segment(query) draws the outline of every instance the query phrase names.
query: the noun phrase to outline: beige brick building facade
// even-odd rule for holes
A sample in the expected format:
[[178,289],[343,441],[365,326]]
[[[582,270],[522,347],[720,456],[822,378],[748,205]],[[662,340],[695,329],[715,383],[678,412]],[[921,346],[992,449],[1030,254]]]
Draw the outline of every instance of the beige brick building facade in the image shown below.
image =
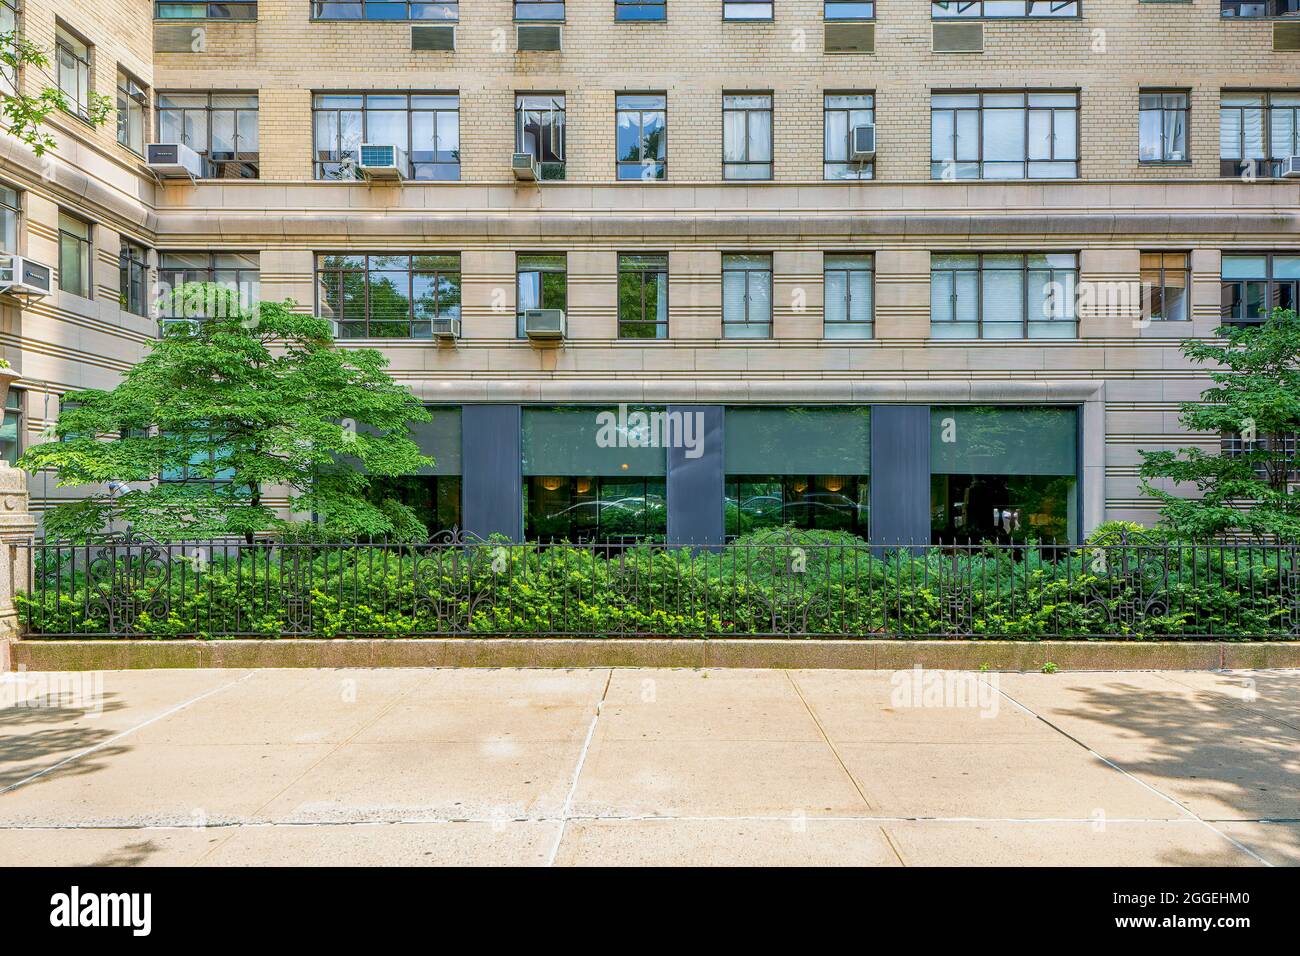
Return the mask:
[[[150,0],[25,0],[18,13],[23,35],[52,48],[58,23],[92,45],[92,88],[111,95],[121,67],[149,88],[151,142],[159,92],[244,91],[258,94],[258,178],[156,182],[140,157],[116,141],[112,122],[96,130],[66,114],[50,117],[60,148],[42,160],[8,137],[0,138],[0,181],[22,195],[17,253],[57,266],[59,210],[93,222],[93,296],[60,292],[25,303],[0,295],[3,354],[21,374],[24,444],[38,441],[69,388],[111,386],[157,332],[156,322],[119,308],[118,245],[124,236],[151,251],[231,251],[258,254],[262,296],[316,308],[315,255],[327,252],[455,252],[461,256],[463,337],[452,345],[421,339],[382,340],[396,377],[432,403],[921,404],[1066,404],[1080,407],[1080,531],[1105,518],[1154,519],[1137,483],[1138,450],[1218,441],[1180,432],[1177,404],[1198,397],[1206,379],[1178,353],[1180,339],[1210,335],[1220,320],[1222,254],[1297,251],[1297,180],[1221,177],[1220,105],[1225,90],[1295,91],[1300,52],[1274,52],[1276,20],[1223,18],[1217,1],[1082,0],[1077,18],[985,20],[981,53],[933,53],[931,8],[921,0],[878,0],[873,53],[827,54],[822,0],[776,0],[772,22],[724,22],[721,0],[668,0],[664,22],[619,22],[613,0],[568,0],[559,52],[517,52],[511,0],[460,3],[453,51],[413,51],[411,22],[313,20],[310,0],[259,0],[255,21],[159,19]],[[1140,321],[1134,309],[1080,304],[1076,336],[1000,340],[932,337],[932,256],[937,253],[1074,252],[1081,286],[1139,282],[1141,253],[1186,252],[1191,282],[1185,321]],[[459,181],[319,181],[313,178],[313,94],[321,92],[448,92],[459,95]],[[932,98],[937,92],[1077,91],[1078,177],[1018,180],[931,178]],[[516,337],[516,253],[566,253],[568,336],[560,348],[543,348]],[[823,97],[838,90],[873,94],[877,150],[870,182],[827,182],[823,177]],[[667,174],[662,182],[616,182],[615,94],[644,91],[666,94]],[[518,183],[511,174],[517,92],[565,94],[565,180]],[[823,336],[823,255],[870,253],[874,267],[874,329],[870,339],[835,340]],[[618,338],[618,254],[668,253],[668,337],[651,341]],[[766,92],[772,96],[772,180],[724,181],[723,92]],[[734,340],[723,335],[722,257],[745,251],[772,254],[771,338]],[[1139,162],[1139,92],[1186,92],[1185,157],[1172,165]],[[61,493],[37,475],[32,492],[37,510]],[[49,81],[31,69],[22,78],[29,90]]]

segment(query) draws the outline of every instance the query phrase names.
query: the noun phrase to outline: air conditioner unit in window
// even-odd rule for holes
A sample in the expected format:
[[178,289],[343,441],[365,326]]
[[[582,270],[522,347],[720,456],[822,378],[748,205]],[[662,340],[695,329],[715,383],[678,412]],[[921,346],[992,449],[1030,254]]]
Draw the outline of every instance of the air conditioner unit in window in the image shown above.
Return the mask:
[[524,331],[529,339],[543,341],[553,341],[562,340],[566,333],[566,318],[563,310],[555,309],[532,309],[524,311]]
[[852,128],[851,151],[850,161],[855,162],[866,162],[874,159],[875,153],[875,130],[874,125],[863,125]]
[[406,151],[392,144],[361,144],[359,151],[358,169],[367,179],[399,181],[406,179],[408,166]]
[[40,296],[49,295],[52,290],[52,269],[36,261],[15,255],[0,255],[0,292],[20,296]]
[[146,145],[146,162],[150,169],[159,177],[165,179],[195,179],[203,177],[203,158],[189,146],[182,144],[155,143]]
[[444,340],[452,340],[459,339],[461,335],[461,319],[454,317],[438,317],[431,320],[432,335],[436,338]]
[[1281,176],[1284,178],[1300,178],[1300,156],[1289,156],[1283,161],[1282,165]]
[[562,30],[560,25],[538,24],[520,24],[517,28],[517,51],[522,52],[553,52],[560,51],[562,47]]
[[531,153],[513,153],[511,166],[515,179],[522,181],[537,181],[541,179],[539,165],[537,160]]

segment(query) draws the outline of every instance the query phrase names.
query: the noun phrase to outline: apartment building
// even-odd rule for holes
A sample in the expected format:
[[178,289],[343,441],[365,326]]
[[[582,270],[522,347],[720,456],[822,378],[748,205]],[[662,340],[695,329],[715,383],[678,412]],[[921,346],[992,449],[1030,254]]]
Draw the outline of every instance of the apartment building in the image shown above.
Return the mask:
[[[54,81],[78,104],[89,90],[117,97],[117,119],[96,129],[72,114],[49,118],[60,148],[42,159],[0,137],[2,248],[53,268],[50,295],[0,295],[2,353],[22,376],[5,416],[4,454],[42,438],[68,389],[111,386],[159,331],[149,289],[187,279],[212,279],[331,318],[342,346],[378,346],[435,417],[418,435],[438,463],[433,473],[387,482],[436,526],[530,538],[660,537],[704,544],[775,522],[847,530],[884,542],[989,538],[1076,540],[1103,519],[1154,520],[1136,479],[1140,449],[1219,445],[1220,436],[1183,434],[1176,411],[1207,384],[1178,343],[1294,302],[1299,275],[1300,1],[978,0],[740,0],[266,0],[220,3],[131,0],[0,0],[0,20],[52,51],[50,76],[25,71],[26,88]],[[145,160],[148,143],[184,144],[193,176]],[[36,475],[32,493],[38,509],[72,492]]]

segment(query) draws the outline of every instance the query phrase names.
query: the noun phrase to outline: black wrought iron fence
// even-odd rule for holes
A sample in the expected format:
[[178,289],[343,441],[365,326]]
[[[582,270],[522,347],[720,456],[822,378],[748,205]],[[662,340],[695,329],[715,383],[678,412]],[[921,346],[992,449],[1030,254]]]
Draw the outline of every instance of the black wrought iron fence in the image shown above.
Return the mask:
[[32,638],[416,637],[465,635],[953,638],[1296,639],[1300,634],[1300,547],[1291,545],[1155,543],[1124,538],[1068,549],[1031,544],[933,545],[881,550],[852,537],[782,530],[710,550],[655,545],[525,544],[477,540],[453,533],[427,544],[211,541],[162,544],[125,540],[77,546],[48,543],[20,549],[14,559],[21,592],[16,598],[26,635]]

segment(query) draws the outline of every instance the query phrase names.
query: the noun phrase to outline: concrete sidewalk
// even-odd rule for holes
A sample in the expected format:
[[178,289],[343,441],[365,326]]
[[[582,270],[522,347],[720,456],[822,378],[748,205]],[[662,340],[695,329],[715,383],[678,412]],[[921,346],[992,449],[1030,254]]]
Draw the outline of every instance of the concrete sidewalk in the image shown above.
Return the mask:
[[3,675],[0,679],[0,864],[476,864],[1251,865],[1300,863],[1300,671],[1036,674],[904,671],[414,669],[410,670],[195,670]]

